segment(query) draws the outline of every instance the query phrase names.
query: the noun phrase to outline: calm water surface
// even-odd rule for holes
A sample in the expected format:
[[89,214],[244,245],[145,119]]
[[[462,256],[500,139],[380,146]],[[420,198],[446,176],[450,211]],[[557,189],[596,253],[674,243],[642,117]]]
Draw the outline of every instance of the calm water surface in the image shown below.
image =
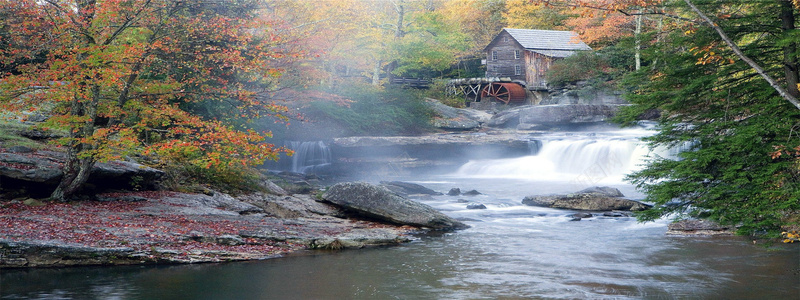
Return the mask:
[[[403,178],[446,193],[452,187],[483,192],[477,196],[438,196],[420,200],[454,217],[464,219],[472,228],[452,233],[428,235],[402,246],[333,252],[311,252],[307,254],[263,261],[238,263],[166,266],[102,267],[26,270],[2,270],[0,277],[0,298],[5,299],[800,299],[800,246],[778,244],[768,248],[741,237],[681,237],[665,235],[667,220],[642,224],[631,218],[596,217],[570,222],[569,211],[524,206],[519,203],[525,195],[574,192],[587,178],[598,184],[615,186],[630,198],[642,198],[632,186],[622,183],[611,168],[627,168],[637,148],[603,140],[596,143],[579,142],[590,154],[563,142],[552,143],[585,159],[588,154],[598,158],[584,162],[591,168],[559,168],[560,160],[573,161],[578,158],[544,156],[472,162],[453,175]],[[457,199],[486,204],[486,210],[468,210]],[[608,172],[601,177],[598,168]],[[542,153],[549,153],[545,142]]]

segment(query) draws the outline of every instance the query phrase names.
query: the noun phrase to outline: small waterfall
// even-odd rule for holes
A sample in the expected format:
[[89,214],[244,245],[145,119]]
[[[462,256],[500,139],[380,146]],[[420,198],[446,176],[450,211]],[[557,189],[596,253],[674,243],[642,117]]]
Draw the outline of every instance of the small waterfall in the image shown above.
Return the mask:
[[596,181],[607,179],[621,180],[624,175],[638,169],[650,152],[644,144],[636,138],[610,138],[602,139],[587,137],[583,138],[574,138],[543,140],[538,143],[532,143],[531,149],[533,155],[518,158],[504,159],[473,160],[462,166],[457,172],[457,176],[496,178],[520,178],[524,179]]
[[330,149],[323,141],[310,141],[302,142],[296,141],[286,142],[290,149],[294,150],[294,154],[291,158],[291,171],[299,173],[314,173],[325,167],[329,166],[332,162]]

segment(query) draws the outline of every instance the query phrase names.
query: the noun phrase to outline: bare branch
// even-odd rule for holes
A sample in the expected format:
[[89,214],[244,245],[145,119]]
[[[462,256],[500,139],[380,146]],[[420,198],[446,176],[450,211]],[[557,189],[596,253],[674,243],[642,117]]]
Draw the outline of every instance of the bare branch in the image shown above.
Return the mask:
[[774,88],[784,99],[788,101],[800,110],[800,101],[789,93],[759,65],[754,61],[745,55],[742,51],[727,35],[718,24],[714,22],[694,5],[690,0],[683,0],[688,6],[704,20],[706,24],[714,29],[725,43],[728,45],[735,54],[752,68]]

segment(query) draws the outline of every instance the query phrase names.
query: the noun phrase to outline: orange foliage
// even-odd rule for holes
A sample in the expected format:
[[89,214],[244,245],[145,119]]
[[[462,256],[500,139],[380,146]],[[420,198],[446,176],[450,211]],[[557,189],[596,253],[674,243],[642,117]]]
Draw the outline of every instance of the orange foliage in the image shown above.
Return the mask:
[[[208,120],[181,109],[186,104],[205,102],[224,104],[237,111],[237,116],[254,117],[280,114],[286,108],[262,100],[253,87],[270,83],[282,75],[281,63],[301,58],[304,53],[286,50],[286,41],[272,31],[273,25],[269,20],[248,17],[237,12],[219,12],[239,6],[187,1],[107,0],[98,2],[54,0],[50,1],[20,0],[16,1],[0,1],[0,10],[10,12],[0,25],[6,31],[8,47],[0,48],[0,64],[13,67],[13,72],[0,75],[0,108],[13,112],[48,108],[53,116],[49,125],[67,129],[73,134],[61,141],[79,159],[107,160],[141,150],[170,157],[176,153],[197,152],[195,163],[207,166],[260,164],[265,159],[276,159],[278,149],[262,141],[271,134],[237,130],[217,120]],[[105,126],[100,118],[110,120]]]

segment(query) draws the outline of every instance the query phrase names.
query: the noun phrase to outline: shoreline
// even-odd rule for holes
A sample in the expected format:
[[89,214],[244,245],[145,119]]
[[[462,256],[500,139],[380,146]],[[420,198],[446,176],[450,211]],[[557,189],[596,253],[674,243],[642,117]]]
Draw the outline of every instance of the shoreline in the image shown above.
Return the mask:
[[[58,267],[104,265],[169,264],[204,263],[271,259],[306,250],[323,249],[335,250],[400,244],[414,240],[413,234],[421,232],[420,228],[385,224],[349,218],[333,206],[317,202],[309,195],[278,196],[263,194],[247,194],[244,201],[219,192],[213,195],[166,192],[116,193],[111,201],[84,201],[64,203],[29,201],[16,201],[0,202],[0,268]],[[255,199],[281,199],[263,203],[273,203],[270,207],[255,205]]]

